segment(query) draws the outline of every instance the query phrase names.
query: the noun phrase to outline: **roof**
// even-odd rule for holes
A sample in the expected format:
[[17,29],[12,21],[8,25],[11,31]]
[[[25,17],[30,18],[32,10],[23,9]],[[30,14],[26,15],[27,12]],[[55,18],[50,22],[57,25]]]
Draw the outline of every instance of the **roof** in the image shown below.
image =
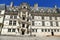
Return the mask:
[[6,6],[5,4],[0,4],[0,10],[5,10]]

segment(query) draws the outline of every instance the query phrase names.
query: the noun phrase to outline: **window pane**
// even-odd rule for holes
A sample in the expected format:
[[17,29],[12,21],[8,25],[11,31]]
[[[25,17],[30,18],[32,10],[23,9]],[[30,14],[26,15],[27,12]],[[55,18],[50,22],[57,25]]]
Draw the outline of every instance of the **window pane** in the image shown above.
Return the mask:
[[45,32],[47,32],[47,29],[45,29]]
[[34,32],[34,29],[32,29],[32,32]]
[[25,17],[21,18],[24,20],[25,20]]
[[54,29],[54,32],[56,32],[56,29]]
[[42,21],[44,18],[44,16],[42,16]]
[[15,32],[15,29],[12,29],[12,32]]
[[16,25],[16,21],[13,21],[13,25]]
[[45,24],[43,20],[42,22],[42,26],[45,26]]
[[22,27],[25,27],[25,24],[22,24]]
[[34,21],[32,21],[32,25],[34,26]]
[[8,32],[11,32],[11,29],[8,29]]
[[50,23],[52,27],[53,25],[52,20]]
[[59,29],[57,29],[57,32],[59,32]]
[[48,32],[50,32],[50,29],[48,29]]
[[12,25],[12,20],[10,20],[9,23],[9,25]]
[[41,29],[42,32],[44,32],[44,29]]

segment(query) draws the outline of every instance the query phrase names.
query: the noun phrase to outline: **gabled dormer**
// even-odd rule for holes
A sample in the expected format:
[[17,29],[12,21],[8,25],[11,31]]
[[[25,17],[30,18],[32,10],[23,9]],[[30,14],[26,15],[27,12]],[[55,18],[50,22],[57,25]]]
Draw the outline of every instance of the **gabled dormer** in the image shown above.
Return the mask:
[[21,3],[19,9],[22,9],[25,10],[23,9],[30,10],[30,8],[29,4],[25,3]]

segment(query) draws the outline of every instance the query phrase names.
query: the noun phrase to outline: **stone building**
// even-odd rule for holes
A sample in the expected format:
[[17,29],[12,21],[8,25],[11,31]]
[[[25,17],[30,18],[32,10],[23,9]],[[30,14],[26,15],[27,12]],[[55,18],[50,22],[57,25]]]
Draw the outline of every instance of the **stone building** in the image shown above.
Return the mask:
[[26,3],[21,3],[20,6],[14,6],[13,2],[11,2],[10,6],[5,6],[5,12],[3,13],[5,13],[3,17],[5,17],[2,19],[5,19],[1,21],[3,21],[3,26],[1,31],[1,35],[31,35],[42,36],[53,35],[51,36],[56,35],[60,35],[60,7],[59,9],[56,5],[52,8],[48,7],[39,7],[38,4],[34,4],[34,7],[33,7]]

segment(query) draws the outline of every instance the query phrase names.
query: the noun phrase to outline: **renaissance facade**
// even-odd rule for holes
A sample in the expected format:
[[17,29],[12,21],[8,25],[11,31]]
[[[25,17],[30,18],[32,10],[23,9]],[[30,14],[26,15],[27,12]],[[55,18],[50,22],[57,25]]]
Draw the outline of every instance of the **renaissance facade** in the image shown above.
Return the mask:
[[5,6],[2,4],[0,5],[1,15],[0,14],[1,18],[0,17],[1,21],[0,19],[1,23],[0,21],[1,25],[0,30],[1,28],[0,33],[2,35],[31,35],[42,36],[53,35],[51,36],[56,35],[60,35],[60,9],[58,8],[57,8],[56,4],[53,8],[43,7],[39,7],[38,4],[34,4],[34,7],[31,7],[29,4],[25,3],[20,4],[20,6],[13,6],[13,2],[9,5],[11,6],[6,6],[5,4]]

